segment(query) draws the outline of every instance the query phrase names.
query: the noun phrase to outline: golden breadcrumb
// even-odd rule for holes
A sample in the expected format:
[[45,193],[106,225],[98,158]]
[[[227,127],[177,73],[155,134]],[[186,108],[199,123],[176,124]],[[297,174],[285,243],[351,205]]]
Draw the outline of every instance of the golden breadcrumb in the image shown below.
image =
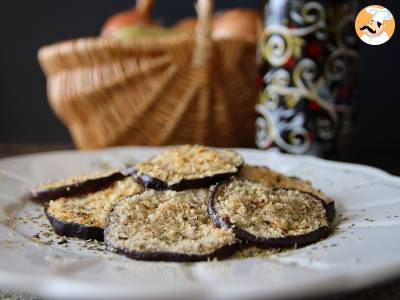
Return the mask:
[[171,148],[159,154],[152,159],[138,163],[135,168],[140,172],[169,183],[173,184],[187,178],[187,180],[201,178],[226,173],[235,173],[243,163],[242,156],[231,150],[219,150],[197,145],[185,145]]
[[148,190],[141,194],[127,198],[118,203],[110,214],[105,236],[106,242],[116,248],[148,253],[155,253],[164,252],[197,255],[211,254],[222,247],[236,243],[236,238],[231,230],[220,229],[213,226],[207,212],[207,189],[199,189],[180,192],[170,191],[158,191]]
[[134,182],[132,178],[129,177],[121,181],[117,181],[107,188],[100,191],[75,197],[60,198],[49,202],[48,209],[48,213],[56,219],[62,221],[75,223],[95,227],[104,228],[106,218],[107,214],[115,203],[127,196],[143,192],[144,188],[140,185]]

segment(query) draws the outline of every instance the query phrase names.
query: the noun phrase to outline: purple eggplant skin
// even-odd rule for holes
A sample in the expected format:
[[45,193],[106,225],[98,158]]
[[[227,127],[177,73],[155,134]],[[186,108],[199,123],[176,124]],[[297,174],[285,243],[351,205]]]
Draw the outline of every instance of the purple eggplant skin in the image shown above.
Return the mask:
[[201,178],[195,179],[183,179],[177,183],[171,184],[154,177],[148,175],[144,173],[140,174],[140,173],[136,171],[137,175],[135,177],[137,182],[147,188],[157,190],[168,190],[181,191],[191,189],[207,188],[217,183],[228,179],[232,177],[237,175],[240,171],[243,165],[238,166],[236,172],[217,174],[213,176],[209,176]]
[[336,216],[336,211],[335,204],[333,201],[329,203],[324,202],[324,205],[327,212],[327,217],[329,222],[332,223],[334,220]]
[[38,191],[32,192],[28,195],[32,201],[41,203],[56,199],[63,197],[67,197],[78,196],[89,193],[92,193],[106,188],[115,182],[123,179],[129,176],[133,175],[134,171],[132,168],[126,168],[125,170],[120,172],[116,172],[105,177],[98,178],[94,179],[90,179],[85,181],[50,189],[45,189]]
[[[219,216],[215,208],[215,199],[219,190],[223,183],[220,183],[211,188],[207,208],[210,216],[214,225],[226,229],[231,228],[237,237],[244,243],[253,245],[262,248],[274,248],[281,247],[285,248],[294,246],[301,247],[309,245],[329,236],[331,229],[327,226],[321,227],[309,233],[299,236],[288,236],[280,238],[266,238],[257,236],[252,234],[247,231],[237,227],[232,224],[227,216],[223,217]],[[328,211],[326,203],[321,199],[317,198],[315,195],[309,194],[320,200],[323,205],[324,206],[328,217]]]
[[199,255],[167,252],[143,252],[131,250],[124,248],[119,248],[114,246],[107,242],[107,233],[105,233],[105,240],[106,246],[108,250],[128,257],[135,260],[152,261],[177,262],[193,262],[206,261],[211,260],[215,258],[220,259],[228,258],[234,254],[238,248],[239,243],[224,246],[210,254]]
[[45,208],[45,214],[51,225],[56,234],[63,236],[70,237],[75,237],[84,240],[93,240],[104,241],[104,229],[97,227],[92,227],[76,223],[69,222],[65,222],[57,219],[48,213],[47,209]]

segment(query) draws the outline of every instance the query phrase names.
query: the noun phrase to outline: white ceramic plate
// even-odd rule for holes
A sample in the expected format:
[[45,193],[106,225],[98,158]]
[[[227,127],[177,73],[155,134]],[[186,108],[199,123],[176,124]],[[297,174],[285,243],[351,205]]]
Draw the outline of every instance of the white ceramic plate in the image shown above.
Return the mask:
[[113,254],[104,254],[93,251],[81,250],[78,242],[69,242],[67,248],[56,243],[50,245],[38,244],[32,236],[42,228],[36,223],[24,221],[26,216],[35,217],[41,214],[37,205],[29,202],[26,197],[27,190],[37,183],[99,168],[105,165],[119,166],[125,163],[145,159],[155,154],[160,149],[133,147],[87,152],[67,151],[25,156],[0,160],[0,288],[12,289],[51,298],[84,298],[101,299],[132,298],[139,299],[150,298],[233,299],[302,297],[359,288],[400,274],[400,179],[370,167],[332,162],[304,156],[292,156],[256,150],[239,150],[248,163],[269,166],[284,173],[310,179],[314,184],[336,200],[337,205],[336,232],[326,240],[304,248],[267,258],[256,258],[189,264],[147,262],[135,261]]

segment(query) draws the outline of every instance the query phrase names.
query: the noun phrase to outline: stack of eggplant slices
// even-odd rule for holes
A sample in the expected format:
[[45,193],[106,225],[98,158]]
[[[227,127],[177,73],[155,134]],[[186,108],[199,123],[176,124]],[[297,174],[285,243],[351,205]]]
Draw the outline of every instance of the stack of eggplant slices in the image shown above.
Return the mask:
[[198,145],[184,145],[169,148],[149,160],[139,162],[135,166],[122,170],[99,171],[41,185],[30,192],[31,200],[43,202],[45,213],[55,232],[63,236],[104,241],[108,250],[139,260],[170,261],[188,262],[227,258],[243,247],[255,247],[263,249],[281,249],[305,246],[327,237],[330,232],[330,224],[335,214],[334,202],[320,191],[312,187],[311,182],[283,175],[265,167],[247,165],[238,153],[232,150],[211,148]]

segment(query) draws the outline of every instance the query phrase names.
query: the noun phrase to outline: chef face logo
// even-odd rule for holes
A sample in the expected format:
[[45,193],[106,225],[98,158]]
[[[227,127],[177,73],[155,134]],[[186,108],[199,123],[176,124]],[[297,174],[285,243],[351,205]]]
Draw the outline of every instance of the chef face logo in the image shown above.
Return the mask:
[[358,14],[355,22],[355,26],[356,32],[360,39],[364,42],[370,45],[380,45],[387,42],[392,36],[394,32],[395,26],[395,21],[393,16],[391,12],[386,8],[382,6],[376,5],[372,5],[364,8]]

